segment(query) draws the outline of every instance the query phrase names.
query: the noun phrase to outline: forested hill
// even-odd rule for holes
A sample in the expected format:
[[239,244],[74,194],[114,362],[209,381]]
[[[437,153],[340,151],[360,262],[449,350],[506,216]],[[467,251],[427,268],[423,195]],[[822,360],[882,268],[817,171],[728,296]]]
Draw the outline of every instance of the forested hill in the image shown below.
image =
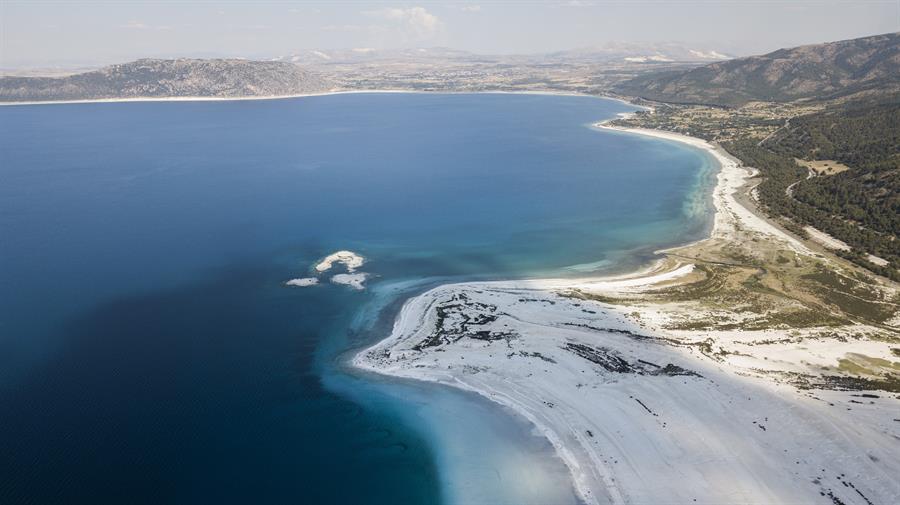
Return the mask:
[[[768,178],[758,187],[760,199],[771,209],[796,223],[813,226],[850,245],[852,250],[841,254],[882,275],[900,280],[900,170],[900,101],[879,103],[856,101],[826,108],[820,112],[792,117],[788,124],[763,141],[747,140],[727,143],[726,148],[749,165],[758,167]],[[836,173],[818,173],[806,167],[811,161],[846,168]],[[889,263],[873,260],[870,254]]]
[[800,236],[806,235],[809,225],[849,245],[834,251],[875,272],[900,281],[900,92],[900,32],[845,41],[783,49],[761,56],[742,58],[682,71],[637,77],[619,86],[619,93],[658,101],[655,112],[636,115],[634,126],[669,129],[717,141],[745,164],[759,169],[764,178],[755,190],[760,201],[773,217]]
[[781,49],[768,54],[735,59],[711,64],[688,70],[641,76],[620,84],[615,90],[621,94],[670,103],[703,104],[733,107],[743,105],[751,101],[768,101],[783,102],[804,99],[826,100],[874,92],[878,93],[900,90],[900,32],[843,41]]
[[113,98],[217,97],[247,97],[280,96],[328,91],[332,85],[317,75],[288,62],[243,60],[239,59],[143,59],[128,63],[113,65],[97,70],[64,77],[0,77],[0,102],[72,100],[83,100]]

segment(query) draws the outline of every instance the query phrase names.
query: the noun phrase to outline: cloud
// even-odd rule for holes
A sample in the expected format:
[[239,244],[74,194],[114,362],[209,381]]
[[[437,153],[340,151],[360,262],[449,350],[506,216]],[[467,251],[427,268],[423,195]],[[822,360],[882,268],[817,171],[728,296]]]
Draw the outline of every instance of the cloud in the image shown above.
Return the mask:
[[350,32],[359,31],[365,29],[365,27],[360,25],[349,24],[341,25],[333,25],[324,25],[321,29],[325,31],[331,31]]
[[129,21],[129,22],[119,26],[120,28],[132,30],[171,30],[173,27],[166,25],[151,25],[138,21]]
[[332,24],[320,27],[321,31],[332,32],[359,33],[371,36],[379,36],[389,31],[388,27],[378,24],[359,25],[353,24],[348,24],[338,25]]
[[438,17],[430,13],[424,7],[412,7],[408,8],[388,8],[375,11],[370,11],[363,13],[384,19],[400,25],[403,29],[417,38],[422,39],[430,38],[436,34],[441,28],[442,24]]
[[139,30],[149,29],[150,27],[149,25],[136,21],[129,21],[129,22],[120,26],[120,28]]
[[480,12],[481,10],[481,6],[479,5],[466,5],[461,8],[462,11],[467,12]]

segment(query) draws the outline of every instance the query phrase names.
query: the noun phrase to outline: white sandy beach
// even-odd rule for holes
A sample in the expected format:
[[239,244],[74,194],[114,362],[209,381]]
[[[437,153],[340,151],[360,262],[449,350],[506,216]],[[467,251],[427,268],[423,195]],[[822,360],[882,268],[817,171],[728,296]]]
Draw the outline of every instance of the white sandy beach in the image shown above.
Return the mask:
[[[880,332],[893,330],[859,326],[832,328],[699,331],[672,329],[672,320],[695,317],[680,305],[611,304],[569,296],[573,289],[599,298],[652,291],[692,274],[695,267],[687,258],[678,264],[659,262],[633,274],[609,278],[561,279],[444,284],[406,302],[389,337],[354,356],[353,365],[378,373],[445,384],[476,393],[508,407],[530,421],[550,441],[571,472],[576,487],[586,503],[759,503],[888,504],[900,502],[900,402],[896,394],[798,387],[790,380],[807,373],[811,378],[846,356],[890,356],[890,345]],[[699,139],[651,130],[628,130],[626,134],[641,134],[682,142],[708,151],[721,165],[713,195],[716,214],[711,240],[729,241],[748,237],[774,242],[798,255],[814,254],[805,246],[741,205],[733,195],[753,175],[721,150]]]

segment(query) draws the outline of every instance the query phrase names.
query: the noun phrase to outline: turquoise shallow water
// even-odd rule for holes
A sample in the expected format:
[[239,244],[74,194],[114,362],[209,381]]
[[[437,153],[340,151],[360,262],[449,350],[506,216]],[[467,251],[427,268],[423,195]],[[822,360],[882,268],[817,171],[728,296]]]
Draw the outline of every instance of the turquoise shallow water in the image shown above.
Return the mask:
[[[589,124],[631,109],[618,102],[585,97],[521,95],[358,94],[271,101],[88,104],[0,107],[0,412],[0,502],[72,503],[304,501],[308,502],[433,503],[437,501],[562,502],[574,499],[561,466],[525,424],[480,400],[453,391],[350,374],[340,364],[347,350],[384,335],[400,300],[434,282],[479,278],[566,275],[630,268],[647,260],[655,248],[699,238],[709,227],[704,188],[714,165],[704,154],[675,143],[593,130]],[[326,282],[313,288],[286,288],[284,280],[306,276],[315,260],[337,249],[352,249],[368,257],[369,289],[360,292]],[[509,483],[533,481],[534,489]]]

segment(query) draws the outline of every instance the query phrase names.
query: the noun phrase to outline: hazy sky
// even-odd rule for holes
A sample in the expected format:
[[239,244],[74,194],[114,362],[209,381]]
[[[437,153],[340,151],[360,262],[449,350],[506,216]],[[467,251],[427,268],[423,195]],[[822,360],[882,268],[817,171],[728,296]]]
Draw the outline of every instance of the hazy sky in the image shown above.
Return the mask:
[[596,45],[614,41],[677,41],[738,55],[760,53],[787,46],[842,39],[900,30],[900,0],[810,1],[734,0],[702,1],[625,0],[413,2],[334,1],[330,2],[276,1],[220,1],[216,2],[136,1],[101,2],[0,0],[0,67],[91,64],[130,60],[138,57],[203,56],[273,57],[305,49],[429,47],[443,46],[483,53],[536,53]]

